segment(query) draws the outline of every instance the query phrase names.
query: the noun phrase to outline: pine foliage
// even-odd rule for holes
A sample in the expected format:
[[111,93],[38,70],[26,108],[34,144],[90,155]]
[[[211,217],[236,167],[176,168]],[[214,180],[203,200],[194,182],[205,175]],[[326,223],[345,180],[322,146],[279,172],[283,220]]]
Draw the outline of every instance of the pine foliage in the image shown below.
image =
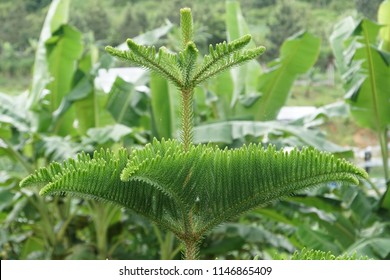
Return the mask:
[[188,150],[189,145],[192,141],[193,119],[193,94],[195,87],[218,74],[256,58],[265,51],[265,47],[261,46],[249,49],[245,49],[251,39],[251,35],[245,35],[235,40],[228,43],[225,42],[218,44],[214,47],[210,45],[208,54],[202,60],[198,59],[199,52],[193,40],[193,24],[191,10],[187,8],[180,9],[180,22],[182,42],[182,49],[177,53],[170,51],[166,48],[162,46],[157,52],[155,46],[146,46],[140,45],[130,39],[126,40],[129,50],[119,50],[109,46],[106,47],[106,51],[114,56],[129,62],[134,65],[142,67],[160,75],[171,82],[181,91],[182,105],[182,129],[181,138],[185,145],[185,150]]
[[109,47],[105,48],[110,54],[157,73],[169,80],[180,89],[182,100],[182,142],[175,140],[159,141],[155,140],[141,149],[136,149],[128,153],[126,149],[120,149],[117,154],[107,150],[96,151],[92,158],[83,152],[75,159],[70,159],[62,163],[53,162],[48,167],[39,169],[21,182],[21,187],[34,186],[43,187],[39,193],[43,195],[69,194],[106,201],[132,210],[148,218],[161,226],[170,230],[184,243],[186,259],[197,259],[200,239],[214,227],[247,211],[306,188],[333,182],[345,182],[358,185],[360,179],[367,178],[367,174],[347,161],[336,159],[333,155],[308,148],[301,150],[279,151],[273,146],[264,149],[261,145],[251,145],[232,150],[223,149],[210,145],[192,145],[193,119],[193,91],[196,86],[221,72],[253,59],[264,52],[264,47],[245,49],[251,38],[250,34],[228,43],[224,42],[210,47],[210,52],[200,63],[198,57],[199,53],[192,39],[192,16],[189,8],[181,9],[181,22],[183,47],[180,52],[174,53],[163,47],[156,51],[155,46],[142,46],[130,39],[127,40],[128,52]]
[[137,66],[143,67],[159,74],[181,89],[191,90],[201,83],[224,71],[253,59],[262,54],[266,49],[262,46],[250,49],[243,49],[251,40],[251,35],[246,35],[229,43],[225,42],[218,44],[214,47],[210,45],[210,53],[204,57],[203,61],[199,63],[197,60],[199,52],[194,42],[190,41],[186,44],[184,50],[178,53],[174,53],[161,46],[157,53],[154,46],[147,46],[139,45],[130,39],[126,40],[129,50],[124,51],[116,49],[110,46],[106,47],[107,51],[114,56],[127,61]]
[[350,255],[344,255],[336,256],[334,255],[330,252],[326,252],[318,250],[308,249],[304,248],[300,251],[296,251],[291,257],[291,260],[368,260],[368,257],[364,256],[359,257],[355,254],[348,256]]
[[215,226],[256,207],[262,206],[274,200],[306,188],[332,182],[346,182],[358,185],[359,180],[367,177],[365,172],[346,161],[337,159],[331,154],[320,152],[311,148],[306,148],[301,151],[295,150],[289,152],[278,151],[272,145],[267,148],[257,145],[251,145],[232,150],[224,149],[209,145],[191,145],[188,151],[184,149],[183,144],[175,140],[154,141],[142,149],[134,150],[129,154],[123,149],[117,154],[103,150],[95,153],[91,160],[87,154],[82,154],[75,160],[71,159],[61,164],[54,163],[37,171],[22,182],[22,186],[37,185],[44,185],[40,193],[45,195],[66,193],[108,201],[132,210],[171,230],[181,239],[185,239],[189,232],[199,238]]

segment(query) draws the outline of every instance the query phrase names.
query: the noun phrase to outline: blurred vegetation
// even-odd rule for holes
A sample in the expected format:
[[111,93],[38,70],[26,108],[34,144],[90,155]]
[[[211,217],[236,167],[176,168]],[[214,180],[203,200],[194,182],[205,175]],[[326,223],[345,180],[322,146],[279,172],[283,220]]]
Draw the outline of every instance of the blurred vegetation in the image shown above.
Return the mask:
[[[146,44],[167,45],[173,50],[178,41],[178,7],[187,6],[192,7],[198,35],[195,39],[201,51],[206,53],[209,44],[235,37],[231,22],[239,22],[242,33],[247,27],[257,45],[265,45],[270,50],[268,56],[238,71],[227,72],[222,77],[205,84],[195,94],[195,139],[200,142],[213,142],[222,147],[233,148],[251,142],[280,147],[309,145],[354,160],[352,146],[378,145],[378,137],[384,137],[389,124],[388,115],[382,114],[381,119],[371,120],[372,114],[357,114],[356,121],[348,114],[351,108],[364,108],[371,104],[368,87],[355,91],[345,72],[352,73],[361,80],[365,75],[358,71],[367,69],[357,64],[337,65],[338,61],[348,61],[344,46],[362,39],[358,22],[364,16],[376,21],[376,9],[381,1],[294,0],[240,1],[241,11],[234,3],[229,6],[222,0],[214,1],[210,9],[210,1],[166,1],[144,0],[70,1],[69,12],[63,11],[63,19],[39,42],[40,34],[51,1],[1,0],[0,5],[0,203],[0,258],[5,259],[180,259],[179,245],[171,234],[160,230],[132,212],[93,202],[66,197],[44,198],[38,196],[37,189],[19,189],[18,182],[33,170],[54,161],[61,161],[83,151],[91,154],[96,149],[126,147],[130,149],[145,145],[155,137],[176,137],[178,130],[177,92],[175,88],[155,76],[146,74],[141,69],[121,77],[116,76],[106,89],[94,83],[100,71],[125,65],[108,57],[102,50],[105,45],[121,44],[129,36]],[[265,208],[255,210],[214,230],[202,243],[201,258],[218,259],[290,258],[297,249],[306,248],[328,252],[333,256],[355,254],[375,259],[390,259],[389,193],[383,200],[386,184],[383,166],[368,167],[372,173],[370,182],[361,186],[341,185],[327,185],[272,204]],[[285,105],[316,105],[315,113],[282,122],[276,120],[276,114]],[[369,49],[378,54],[372,64],[388,76],[388,49],[381,49],[377,37],[373,36]],[[306,62],[304,69],[298,69],[290,50],[296,45],[300,47],[310,46],[311,54],[302,48],[299,58]],[[334,25],[352,14],[354,21],[346,29]],[[335,29],[346,35],[331,45],[329,38]],[[378,26],[365,20],[371,34],[376,34]],[[71,57],[67,55],[66,43],[77,47]],[[271,111],[267,116],[259,114],[260,105]],[[363,125],[368,122],[379,122],[381,126]],[[386,90],[379,89],[381,98],[386,97]],[[344,102],[343,94],[356,93],[348,95],[348,103]],[[388,108],[385,98],[380,107]],[[382,159],[385,155],[379,151],[377,156]],[[367,80],[362,80],[359,86],[366,85]],[[266,97],[273,101],[268,107]],[[303,27],[307,33],[297,33]]]
[[[92,33],[99,46],[121,44],[127,38],[131,38],[162,25],[166,19],[177,25],[179,18],[172,11],[180,7],[186,6],[191,7],[198,19],[196,27],[201,38],[197,38],[198,45],[205,53],[209,44],[213,44],[223,41],[226,37],[224,21],[225,9],[225,0],[215,0],[211,10],[209,1],[171,0],[165,1],[162,6],[158,0],[109,0],[105,1],[91,0],[73,1],[70,8],[70,23],[84,33]],[[326,41],[333,22],[342,16],[341,11],[346,12],[354,10],[372,19],[376,19],[376,13],[380,0],[372,1],[357,0],[353,1],[320,0],[316,1],[294,0],[295,1],[275,0],[258,1],[254,0],[240,1],[244,16],[250,26],[250,30],[258,44],[268,45],[268,52],[263,59],[270,61],[278,56],[278,49],[283,40],[299,30],[305,28],[309,31],[319,35]],[[36,43],[50,0],[1,0],[0,5],[0,60],[0,70],[1,76],[9,77],[0,79],[0,89],[4,88],[9,89],[12,82],[12,76],[16,79],[28,79],[32,65]],[[318,64],[325,68],[331,53],[324,42]],[[19,60],[13,59],[16,54]],[[8,50],[10,46],[13,53]]]

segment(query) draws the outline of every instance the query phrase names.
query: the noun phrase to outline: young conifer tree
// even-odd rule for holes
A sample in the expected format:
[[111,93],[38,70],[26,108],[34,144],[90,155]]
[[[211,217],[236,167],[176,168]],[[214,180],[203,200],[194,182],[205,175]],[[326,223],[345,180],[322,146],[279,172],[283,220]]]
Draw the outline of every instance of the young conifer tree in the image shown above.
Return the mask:
[[265,149],[260,145],[252,145],[230,150],[226,149],[222,150],[210,144],[193,145],[192,141],[193,125],[193,93],[196,86],[222,72],[256,58],[264,52],[265,47],[245,48],[251,39],[250,34],[228,43],[224,42],[209,48],[209,54],[199,60],[199,53],[193,40],[192,14],[190,8],[183,8],[181,14],[182,50],[177,54],[162,47],[157,52],[154,46],[142,46],[128,38],[127,43],[129,50],[124,51],[109,47],[105,49],[112,55],[159,74],[174,84],[180,91],[182,103],[182,129],[181,140],[155,140],[141,149],[134,149],[129,153],[124,148],[115,153],[108,150],[96,151],[92,158],[84,153],[79,154],[76,160],[70,159],[62,163],[53,162],[47,167],[40,169],[20,182],[22,187],[33,185],[44,186],[39,193],[46,195],[69,193],[74,195],[106,201],[130,209],[154,222],[158,225],[173,232],[184,245],[184,259],[197,259],[199,255],[199,246],[203,237],[216,226],[250,210],[300,190],[330,182],[344,182],[355,184],[367,177],[366,173],[345,160],[337,159],[332,155],[309,148],[287,152],[277,150],[272,145]]

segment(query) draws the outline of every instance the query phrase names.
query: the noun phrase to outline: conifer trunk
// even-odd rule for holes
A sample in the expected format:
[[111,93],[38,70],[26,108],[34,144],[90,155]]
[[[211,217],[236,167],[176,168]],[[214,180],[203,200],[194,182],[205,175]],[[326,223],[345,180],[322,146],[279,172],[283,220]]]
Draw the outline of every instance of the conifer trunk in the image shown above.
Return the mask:
[[190,90],[182,90],[182,134],[181,136],[185,151],[188,151],[193,139],[193,92]]

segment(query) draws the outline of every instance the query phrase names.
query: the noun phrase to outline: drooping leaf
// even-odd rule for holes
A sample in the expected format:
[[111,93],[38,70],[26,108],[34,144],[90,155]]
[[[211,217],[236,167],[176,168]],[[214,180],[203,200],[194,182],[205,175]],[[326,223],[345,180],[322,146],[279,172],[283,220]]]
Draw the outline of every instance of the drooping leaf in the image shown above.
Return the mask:
[[389,257],[390,253],[390,238],[388,237],[372,237],[370,238],[365,238],[354,244],[348,249],[347,253],[355,253],[358,255],[362,256],[367,256],[374,259],[386,259]]
[[38,102],[41,97],[46,86],[50,81],[50,76],[48,72],[48,64],[46,54],[46,49],[45,44],[48,39],[52,36],[52,33],[60,27],[60,25],[67,23],[68,20],[70,0],[53,0],[51,4],[43,26],[41,32],[35,56],[33,71],[32,83],[30,92],[28,100],[28,107],[35,107],[39,105]]
[[83,143],[97,145],[95,144],[116,143],[124,139],[122,138],[131,134],[133,130],[129,127],[119,124],[114,124],[116,125],[111,125],[103,127],[93,128],[92,128],[87,131],[87,135],[83,138]]
[[137,80],[135,83],[127,82],[118,76],[113,84],[109,93],[107,102],[106,107],[109,113],[110,113],[117,123],[125,125],[129,127],[138,126],[142,123],[142,117],[146,116],[148,112],[147,109],[148,96],[144,92],[140,92],[136,90],[137,84]]
[[290,91],[292,85],[297,76],[305,73],[313,66],[319,54],[320,46],[320,39],[306,32],[296,34],[296,35],[286,40],[283,44],[280,51],[280,57],[268,65],[268,70],[260,76],[258,91],[262,94],[256,107],[256,120],[270,120],[275,119],[280,109],[285,103]]
[[98,62],[98,51],[96,46],[89,46],[88,50],[79,61],[77,69],[74,76],[70,92],[62,98],[61,103],[57,110],[53,114],[53,122],[59,121],[62,116],[74,105],[75,112],[75,116],[77,120],[77,128],[80,134],[84,134],[89,128],[99,126],[101,123],[101,112],[103,108],[100,106],[99,99],[99,95],[98,95],[94,85],[94,81],[98,74],[100,68],[107,68],[110,62],[103,56]]
[[355,23],[354,19],[352,17],[348,17],[335,24],[334,29],[329,39],[330,41],[332,50],[335,57],[335,63],[340,73],[346,73],[348,67],[347,65],[347,61],[344,57],[344,41],[352,34]]
[[47,54],[49,66],[49,71],[53,80],[49,86],[51,101],[51,111],[54,112],[58,107],[62,99],[70,90],[74,72],[76,69],[76,61],[80,58],[82,50],[81,33],[69,25],[63,25],[54,32],[52,37],[47,40],[45,44],[47,49]]
[[[341,66],[339,70],[343,79],[344,86],[347,92],[345,96],[350,108],[350,112],[359,125],[372,129],[377,133],[381,149],[385,180],[388,181],[390,176],[388,161],[388,130],[390,123],[390,101],[389,97],[390,79],[390,53],[382,50],[378,45],[377,39],[379,35],[380,27],[379,25],[366,19],[356,22],[350,19],[341,22],[336,28],[331,37],[331,41],[334,52],[338,54],[336,58]],[[387,182],[386,191],[382,198],[382,206],[390,210],[390,187]]]
[[[160,38],[164,36],[173,28],[173,24],[171,22],[167,21],[166,20],[165,24],[160,27],[157,28],[150,31],[148,31],[133,38],[133,41],[140,45],[149,45],[156,44]],[[117,47],[118,49],[125,50],[127,49],[127,45],[128,44],[124,43]]]
[[209,142],[231,144],[234,140],[243,139],[247,136],[262,137],[272,134],[285,134],[286,136],[291,135],[298,138],[302,144],[314,147],[319,150],[323,150],[334,153],[349,155],[351,151],[345,148],[328,141],[323,137],[318,137],[313,131],[297,126],[284,124],[274,121],[264,122],[242,121],[229,121],[223,122],[200,125],[194,128],[194,143],[207,143]]
[[151,103],[152,107],[152,114],[154,134],[156,138],[160,139],[165,138],[176,138],[178,129],[179,131],[180,121],[180,115],[181,115],[178,97],[179,95],[177,88],[176,88],[167,81],[158,75],[151,73],[150,78]]
[[358,75],[362,80],[359,84],[359,88],[351,84],[346,96],[349,102],[352,115],[357,120],[359,124],[365,127],[372,128],[377,131],[385,129],[390,123],[390,101],[388,97],[388,90],[390,87],[390,79],[387,78],[390,76],[390,55],[383,52],[374,46],[376,37],[379,31],[379,26],[365,19],[355,27],[354,34],[358,39],[352,43],[349,50],[353,59],[350,62],[352,67],[357,62],[360,68],[352,68],[355,70],[345,77],[347,81]]
[[335,244],[331,238],[324,233],[318,230],[314,230],[308,226],[304,224],[298,227],[296,234],[298,239],[302,241],[305,246],[315,249],[315,250],[328,251],[338,255],[342,253],[342,251],[340,247]]
[[[51,81],[47,86],[47,88],[50,92],[50,112],[54,112],[60,105],[63,98],[71,91],[74,75],[76,70],[77,60],[81,57],[82,49],[83,49],[82,42],[81,33],[69,25],[63,25],[54,32],[52,37],[46,41],[48,68],[51,77]],[[74,119],[74,112],[69,109],[56,124],[55,131],[58,131],[60,135],[66,135],[71,134],[72,127]]]
[[[258,79],[262,72],[261,66],[257,61],[253,60],[238,69],[232,69],[230,72],[232,78],[234,82],[234,91],[230,106],[233,107],[237,103],[240,96],[243,95],[253,94],[253,93],[257,92]],[[240,5],[238,1],[226,1],[226,20],[227,38],[229,42],[238,39],[246,34],[250,34],[250,31],[240,9]],[[256,46],[253,41],[248,43],[248,47],[252,48]]]
[[390,52],[390,1],[388,0],[384,0],[379,7],[378,12],[378,23],[383,26],[380,31],[380,35],[382,40],[383,40],[382,47],[381,49],[385,51]]
[[26,132],[30,131],[31,127],[31,123],[30,121],[31,115],[26,106],[26,102],[25,101],[27,97],[27,93],[23,93],[17,96],[10,96],[4,93],[0,93],[0,123],[8,124],[15,127],[21,132]]
[[89,150],[89,151],[93,149],[92,146],[88,146],[87,144],[81,144],[71,140],[69,136],[68,137],[52,136],[41,136],[42,146],[42,151],[37,150],[42,153],[46,158],[55,161],[62,161],[66,159],[75,157],[75,155],[83,150],[85,151]]

